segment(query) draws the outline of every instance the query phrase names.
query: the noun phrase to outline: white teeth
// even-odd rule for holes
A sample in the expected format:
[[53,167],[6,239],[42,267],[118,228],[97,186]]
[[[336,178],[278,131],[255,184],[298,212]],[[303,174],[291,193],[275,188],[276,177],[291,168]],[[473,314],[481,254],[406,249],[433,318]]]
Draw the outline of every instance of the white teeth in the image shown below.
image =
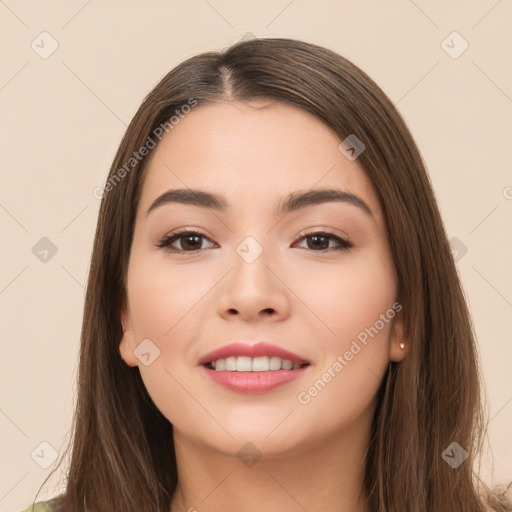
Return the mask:
[[290,370],[293,368],[293,364],[291,361],[287,360],[283,360],[282,363],[282,369],[286,370]]
[[237,369],[237,358],[235,357],[228,357],[225,361],[225,370],[228,371],[236,371]]
[[291,361],[277,357],[271,357],[265,356],[253,358],[246,356],[233,356],[225,359],[219,359],[211,363],[213,367],[216,371],[233,371],[244,372],[257,371],[257,372],[273,370],[286,370],[297,369],[305,365],[307,363],[292,363]]
[[281,362],[282,362],[281,358],[277,357],[271,357],[269,363],[270,370],[280,370],[281,368]]
[[220,371],[226,369],[226,360],[221,359],[217,361],[216,360],[215,369]]
[[242,356],[241,356],[236,359],[236,371],[251,371],[252,369],[252,360],[250,357]]
[[268,371],[269,369],[269,357],[264,356],[262,357],[257,357],[252,360],[252,371]]

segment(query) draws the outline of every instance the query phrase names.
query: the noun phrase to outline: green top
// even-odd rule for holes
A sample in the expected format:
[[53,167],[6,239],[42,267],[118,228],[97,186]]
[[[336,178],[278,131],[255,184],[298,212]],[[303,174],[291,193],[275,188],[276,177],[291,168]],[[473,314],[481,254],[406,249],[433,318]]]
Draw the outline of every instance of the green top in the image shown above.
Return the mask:
[[21,512],[52,512],[52,505],[55,500],[56,499],[51,499],[47,501],[36,502],[33,506],[31,505],[26,509]]

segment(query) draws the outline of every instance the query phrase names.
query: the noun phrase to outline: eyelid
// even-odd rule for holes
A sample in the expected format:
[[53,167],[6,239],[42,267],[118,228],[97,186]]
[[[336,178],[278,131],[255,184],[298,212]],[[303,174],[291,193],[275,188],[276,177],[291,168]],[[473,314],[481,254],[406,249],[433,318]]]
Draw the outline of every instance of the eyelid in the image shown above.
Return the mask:
[[335,241],[337,245],[336,247],[331,247],[326,249],[315,251],[315,250],[306,248],[307,251],[314,253],[316,252],[321,254],[338,251],[347,251],[354,248],[354,244],[349,236],[345,234],[341,235],[331,228],[321,227],[311,227],[313,228],[308,228],[300,232],[297,237],[296,241],[300,241],[311,236],[320,235]]
[[313,235],[317,233],[323,233],[335,236],[348,242],[352,242],[350,236],[346,233],[342,231],[331,228],[325,226],[319,225],[320,226],[315,226],[302,230],[297,236],[297,238],[301,238],[307,236]]
[[156,243],[156,247],[172,253],[180,254],[185,254],[187,253],[192,254],[200,251],[204,249],[199,249],[191,251],[186,251],[179,249],[171,248],[170,243],[171,245],[170,239],[175,239],[171,242],[173,243],[178,240],[184,235],[188,234],[193,235],[197,235],[213,243],[214,243],[210,236],[205,233],[201,230],[196,228],[179,228],[167,234],[160,238],[158,242]]

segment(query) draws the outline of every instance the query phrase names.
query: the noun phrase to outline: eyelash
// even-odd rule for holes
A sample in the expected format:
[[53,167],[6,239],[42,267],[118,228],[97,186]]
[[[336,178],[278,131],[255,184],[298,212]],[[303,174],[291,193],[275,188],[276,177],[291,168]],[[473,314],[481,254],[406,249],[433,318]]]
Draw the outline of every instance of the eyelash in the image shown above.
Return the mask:
[[[203,249],[196,249],[188,251],[182,249],[170,248],[170,245],[179,239],[186,238],[185,235],[189,236],[194,235],[210,240],[207,235],[199,231],[190,230],[186,229],[178,230],[163,237],[157,245],[155,246],[168,252],[175,253],[195,253]],[[347,251],[353,248],[353,244],[350,242],[336,235],[334,232],[326,230],[327,231],[314,231],[309,233],[301,234],[299,240],[314,236],[321,236],[335,241],[338,245],[338,247],[329,247],[331,248],[317,250],[306,248],[308,251],[317,253],[334,251]]]

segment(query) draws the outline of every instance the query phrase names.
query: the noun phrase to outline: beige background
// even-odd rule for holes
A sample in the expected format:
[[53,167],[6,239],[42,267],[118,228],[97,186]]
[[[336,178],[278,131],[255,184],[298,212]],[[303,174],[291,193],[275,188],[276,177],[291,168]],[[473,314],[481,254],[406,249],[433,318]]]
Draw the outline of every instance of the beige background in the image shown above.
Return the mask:
[[[450,238],[457,237],[468,250],[457,263],[474,318],[488,394],[490,443],[484,467],[486,478],[498,484],[512,481],[512,388],[511,384],[512,248],[511,226],[512,186],[510,142],[512,138],[512,71],[507,59],[512,49],[511,0],[453,1],[317,1],[296,0],[260,1],[208,0],[151,2],[86,0],[33,2],[17,0],[0,0],[0,32],[2,55],[0,74],[1,147],[0,200],[1,251],[0,280],[1,343],[0,404],[0,512],[21,510],[29,504],[49,471],[37,465],[52,458],[47,442],[58,451],[70,426],[84,292],[99,202],[91,192],[102,184],[124,130],[143,98],[163,75],[183,59],[205,50],[223,48],[247,35],[299,38],[331,48],[354,61],[377,81],[398,107],[411,128],[426,161]],[[58,250],[43,263],[31,251],[42,237],[48,237]],[[41,498],[58,493],[58,485],[41,494]],[[48,56],[53,40],[58,43],[57,51]],[[464,40],[470,45],[458,58],[452,58],[464,48]]]

